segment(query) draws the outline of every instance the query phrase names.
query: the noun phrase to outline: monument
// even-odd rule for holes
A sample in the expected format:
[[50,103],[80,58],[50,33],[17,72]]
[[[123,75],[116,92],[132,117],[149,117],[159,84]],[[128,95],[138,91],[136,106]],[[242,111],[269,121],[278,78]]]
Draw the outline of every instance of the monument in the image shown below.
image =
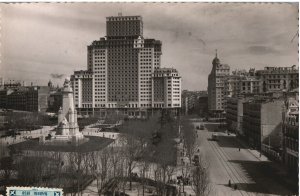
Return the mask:
[[66,143],[70,144],[75,144],[77,145],[86,142],[88,139],[84,137],[82,133],[79,131],[79,127],[77,121],[77,112],[75,108],[74,103],[73,91],[71,85],[69,78],[65,79],[65,80],[62,93],[63,95],[62,108],[61,106],[58,112],[58,125],[54,135],[53,133],[51,136],[51,139],[47,141],[43,138],[39,138],[41,143],[50,144],[55,144],[59,143],[61,144]]

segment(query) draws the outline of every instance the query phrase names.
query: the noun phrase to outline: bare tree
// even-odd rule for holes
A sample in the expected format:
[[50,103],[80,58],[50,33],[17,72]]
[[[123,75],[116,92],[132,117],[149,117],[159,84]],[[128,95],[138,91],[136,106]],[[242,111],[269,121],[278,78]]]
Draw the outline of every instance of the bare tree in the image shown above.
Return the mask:
[[182,191],[185,192],[185,188],[184,190],[185,185],[187,182],[187,180],[190,175],[190,166],[186,165],[182,165],[181,168],[181,175],[182,187]]
[[209,172],[208,174],[209,169],[209,165],[203,160],[202,156],[199,156],[199,160],[196,164],[196,166],[192,169],[191,176],[191,182],[192,188],[197,196],[204,196],[209,195],[209,194],[211,191],[211,187],[209,179]]
[[189,159],[190,164],[192,164],[192,160],[195,153],[197,149],[196,136],[195,129],[194,131],[194,126],[187,120],[189,119],[184,119],[182,122],[182,131],[184,139],[184,148],[186,149],[187,155]]
[[175,172],[175,167],[170,165],[168,165],[166,169],[167,175],[168,177],[167,182],[170,182],[172,178],[172,176]]
[[148,161],[144,160],[143,160],[140,165],[140,172],[142,187],[142,195],[144,196],[145,192],[145,182],[147,177],[146,174],[149,169],[150,165],[150,163]]
[[12,169],[13,160],[11,151],[9,151],[7,147],[2,140],[1,142],[0,140],[0,170],[1,174],[4,178],[5,180],[9,180],[10,177],[12,172],[13,167]]
[[89,158],[90,159],[89,166],[90,169],[92,174],[95,177],[97,186],[98,194],[98,195],[102,195],[104,186],[107,182],[109,180],[110,164],[110,154],[108,149],[104,149],[100,152],[96,152],[90,153]]

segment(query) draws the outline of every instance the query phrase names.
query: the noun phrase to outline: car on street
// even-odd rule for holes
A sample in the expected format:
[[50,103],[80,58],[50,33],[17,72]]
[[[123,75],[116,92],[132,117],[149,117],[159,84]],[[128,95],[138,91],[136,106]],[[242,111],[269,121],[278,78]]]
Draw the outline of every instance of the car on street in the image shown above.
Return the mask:
[[212,136],[212,140],[218,141],[218,133],[213,133]]
[[200,128],[198,129],[203,130],[205,129],[205,126],[202,124],[200,124]]

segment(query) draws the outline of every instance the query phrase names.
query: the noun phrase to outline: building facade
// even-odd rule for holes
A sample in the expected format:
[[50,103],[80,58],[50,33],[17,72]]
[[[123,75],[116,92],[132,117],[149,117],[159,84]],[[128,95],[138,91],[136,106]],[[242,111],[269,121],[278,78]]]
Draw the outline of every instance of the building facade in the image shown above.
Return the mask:
[[0,93],[0,106],[1,108],[17,110],[36,112],[46,112],[48,108],[48,101],[50,93],[50,90],[48,86],[31,86],[29,87],[22,87],[18,88],[1,90]]
[[288,91],[299,87],[299,82],[298,84],[299,79],[298,75],[299,71],[294,64],[293,66],[289,67],[266,67],[262,70],[257,70],[255,75],[259,78],[260,82],[260,93],[277,92]]
[[177,70],[172,68],[158,68],[160,69],[156,69],[152,75],[153,89],[152,88],[153,95],[152,100],[152,108],[180,108],[181,106],[181,78],[179,75]]
[[[153,80],[158,81],[158,77],[153,77],[154,72],[156,74],[164,70],[158,70],[161,66],[161,41],[153,39],[147,39],[143,37],[143,22],[141,16],[120,16],[106,17],[106,36],[101,38],[88,46],[87,63],[87,71],[75,71],[71,77],[72,85],[74,89],[75,103],[78,112],[85,111],[89,112],[100,111],[104,109],[130,109],[145,110],[158,107],[158,103],[154,102],[154,93]],[[173,96],[169,104],[168,95],[161,106],[179,108],[181,104],[176,103],[178,100],[177,89],[172,89],[170,95]],[[175,82],[179,82],[179,89],[181,82],[175,76],[171,76],[171,83]]]
[[208,77],[208,109],[210,113],[220,113],[224,111],[226,107],[226,103],[225,96],[226,95],[225,82],[230,73],[230,68],[229,66],[225,64],[221,64],[216,53],[216,57],[213,60],[212,64],[213,66],[211,72]]
[[278,148],[281,144],[282,117],[283,101],[282,99],[257,98],[259,99],[252,99],[244,103],[243,104],[243,131],[248,141],[251,146],[257,149],[261,149],[263,144],[269,148]]
[[243,104],[250,99],[246,97],[231,97],[226,100],[227,102],[226,115],[226,119],[228,130],[241,136],[245,136],[245,134],[243,130]]
[[294,176],[298,176],[299,166],[299,112],[299,101],[298,96],[294,97],[288,97],[285,103],[285,110],[283,114],[283,161],[289,170],[290,173]]
[[193,91],[183,90],[182,93],[182,100],[181,98],[182,104],[181,102],[182,109],[182,113],[186,115],[191,114],[195,114],[203,116],[207,114],[207,104],[208,106],[207,97],[207,91]]
[[233,71],[231,75],[227,76],[226,80],[225,81],[225,96],[228,97],[237,97],[241,95],[258,94],[260,93],[260,81],[258,77],[253,75],[251,70],[248,72],[241,70],[235,71]]

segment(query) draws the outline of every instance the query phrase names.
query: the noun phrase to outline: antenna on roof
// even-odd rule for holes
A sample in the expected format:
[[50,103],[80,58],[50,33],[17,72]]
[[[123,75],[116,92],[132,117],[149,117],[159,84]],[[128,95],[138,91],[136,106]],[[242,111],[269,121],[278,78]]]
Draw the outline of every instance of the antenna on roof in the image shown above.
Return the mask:
[[215,50],[216,54],[216,59],[217,57],[217,49]]

